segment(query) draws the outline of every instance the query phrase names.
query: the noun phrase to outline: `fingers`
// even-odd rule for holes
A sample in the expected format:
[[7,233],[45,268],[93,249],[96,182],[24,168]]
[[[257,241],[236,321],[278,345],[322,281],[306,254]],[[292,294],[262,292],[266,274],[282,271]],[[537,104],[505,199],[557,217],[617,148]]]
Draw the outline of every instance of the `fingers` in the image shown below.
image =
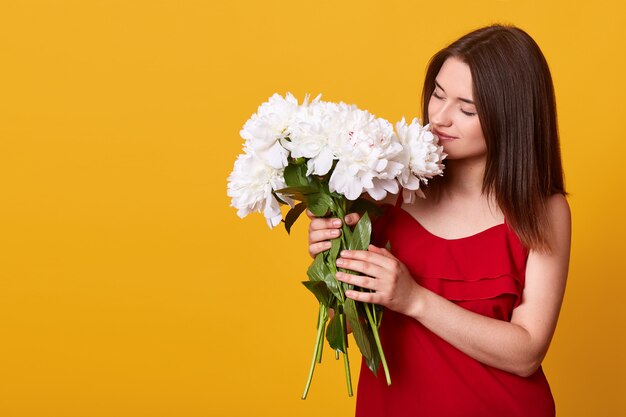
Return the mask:
[[373,292],[364,292],[352,290],[348,290],[344,293],[348,298],[365,303],[376,304],[381,304],[381,300],[377,293]]
[[339,229],[342,225],[341,220],[336,218],[322,218],[312,217],[309,227],[309,231],[327,229]]
[[346,224],[352,226],[357,224],[361,217],[361,215],[357,213],[352,213],[345,216],[345,218]]
[[370,244],[368,247],[368,251],[370,251],[384,256],[388,258],[396,260],[397,258],[390,252],[385,248],[380,248]]
[[[339,230],[341,223],[338,219],[319,219],[315,218],[311,222],[308,235],[309,249],[309,256],[314,257],[319,253],[324,251],[330,249],[331,245],[330,240],[337,238],[341,235],[341,230]],[[338,223],[339,223],[339,226],[333,226]]]
[[[362,274],[358,275],[348,274],[340,271],[336,273],[337,280],[353,285],[355,289],[345,291],[346,297],[361,302],[380,305],[403,314],[408,314],[413,310],[417,284],[404,264],[393,256],[388,250],[370,245],[367,251],[361,250],[347,250],[341,252],[341,257],[336,261],[339,267]],[[363,291],[358,290],[360,287]]]
[[309,255],[313,258],[315,258],[317,254],[318,254],[327,250],[331,248],[331,242],[327,241],[323,241],[323,242],[314,243],[309,245]]
[[[308,240],[309,244],[309,255],[314,258],[321,252],[330,249],[331,245],[330,240],[335,239],[341,236],[342,221],[337,218],[324,218],[316,217],[308,208],[306,211],[307,216],[311,219],[309,226]],[[360,219],[360,215],[356,213],[346,215],[344,219],[347,225],[352,225],[357,223]]]
[[311,244],[316,243],[327,240],[333,239],[338,237],[341,235],[341,231],[338,229],[324,229],[320,230],[314,230],[309,232],[309,243]]
[[356,286],[366,289],[373,290],[377,289],[378,280],[374,278],[369,277],[360,275],[349,274],[341,272],[337,272],[336,275],[337,280]]
[[[375,263],[364,261],[351,259],[347,259],[342,257],[342,258],[337,259],[336,264],[341,268],[361,273],[370,277],[381,278],[385,273],[385,269]],[[356,284],[360,286],[362,285]]]
[[[338,280],[365,289],[376,291],[377,280],[372,278],[356,275],[346,274],[341,272],[337,272],[336,276]],[[382,298],[379,293],[375,292],[360,291],[354,290],[345,290],[345,296],[354,300],[367,303],[380,304],[382,300]]]
[[357,250],[345,250],[340,253],[341,259],[346,260],[356,260],[371,263],[388,270],[394,270],[398,265],[397,259],[390,253],[386,249],[378,248],[372,245],[370,245],[367,251]]
[[[378,289],[379,280],[364,276],[348,274],[340,272],[337,272],[336,277],[340,281],[369,290],[377,291]],[[380,304],[382,300],[381,295],[377,292],[367,292],[352,290],[345,290],[345,296],[354,300],[367,303]]]
[[[327,224],[329,221],[335,227],[341,227],[341,220],[336,218],[322,218],[315,216],[308,208],[306,211],[307,216],[312,220],[312,224],[314,221],[316,226],[321,228],[323,224]],[[350,213],[344,217],[345,224],[352,226],[357,224],[361,217],[361,215],[357,213]],[[318,221],[324,221],[327,223],[322,223]]]
[[311,219],[315,219],[318,217],[316,216],[307,208],[306,211],[305,210],[307,216]]

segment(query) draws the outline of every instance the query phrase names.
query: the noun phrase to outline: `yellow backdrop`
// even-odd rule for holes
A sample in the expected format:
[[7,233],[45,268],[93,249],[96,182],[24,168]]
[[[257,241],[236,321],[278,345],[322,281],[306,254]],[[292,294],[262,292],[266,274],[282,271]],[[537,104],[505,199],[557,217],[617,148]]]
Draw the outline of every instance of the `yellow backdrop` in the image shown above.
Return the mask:
[[[350,416],[355,400],[346,396],[341,363],[327,357],[316,373],[308,400],[300,400],[315,336],[316,302],[301,284],[309,261],[306,252],[306,220],[297,225],[290,238],[282,229],[270,231],[259,214],[240,221],[226,196],[226,178],[241,147],[240,127],[272,93],[323,94],[323,99],[353,103],[391,121],[417,116],[425,63],[434,52],[473,28],[493,22],[514,23],[530,32],[542,47],[550,63],[556,85],[564,161],[574,222],[571,272],[559,326],[544,366],[562,416],[626,416],[624,311],[621,306],[626,286],[622,236],[626,235],[622,161],[626,146],[624,130],[626,11],[621,1],[598,0],[580,7],[565,1],[317,1],[68,0],[4,1],[0,7],[0,371],[0,416]],[[359,359],[355,347],[351,356],[356,387]]]

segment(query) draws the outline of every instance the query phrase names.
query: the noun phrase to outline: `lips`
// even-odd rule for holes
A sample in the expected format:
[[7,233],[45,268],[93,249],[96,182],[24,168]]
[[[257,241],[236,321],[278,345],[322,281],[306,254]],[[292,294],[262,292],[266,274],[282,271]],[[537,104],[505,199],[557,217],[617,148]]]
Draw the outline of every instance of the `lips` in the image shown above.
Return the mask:
[[436,129],[433,129],[432,133],[433,133],[442,141],[447,141],[451,140],[458,139],[458,137],[455,137],[440,131]]

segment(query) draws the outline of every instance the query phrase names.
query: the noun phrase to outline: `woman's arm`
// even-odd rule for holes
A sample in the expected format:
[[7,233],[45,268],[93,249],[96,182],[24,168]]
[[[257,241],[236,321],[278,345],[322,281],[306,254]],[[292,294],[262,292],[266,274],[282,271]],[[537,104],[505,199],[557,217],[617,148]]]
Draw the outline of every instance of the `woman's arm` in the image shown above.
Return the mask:
[[487,365],[525,377],[531,375],[537,370],[546,354],[555,329],[565,289],[569,260],[571,229],[570,211],[565,196],[555,195],[549,199],[548,208],[552,233],[552,250],[549,255],[532,251],[529,255],[526,270],[526,281],[521,303],[513,312],[511,322],[494,319],[467,310],[415,283],[405,266],[386,250],[371,246],[369,251],[347,251],[338,262],[342,267],[363,273],[367,276],[358,276],[338,273],[338,279],[365,288],[374,289],[374,293],[352,291],[346,292],[347,296],[359,301],[377,303],[414,318],[443,339],[473,358]]

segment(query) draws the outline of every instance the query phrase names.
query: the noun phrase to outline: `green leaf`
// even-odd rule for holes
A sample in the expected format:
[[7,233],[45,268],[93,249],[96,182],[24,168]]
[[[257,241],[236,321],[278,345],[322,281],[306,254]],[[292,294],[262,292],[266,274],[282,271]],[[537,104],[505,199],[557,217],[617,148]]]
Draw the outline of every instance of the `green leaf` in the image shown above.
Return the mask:
[[338,350],[346,354],[346,349],[344,348],[345,334],[345,330],[342,325],[341,320],[342,314],[338,314],[335,311],[335,314],[330,321],[326,330],[326,337],[329,343],[330,347],[334,350]]
[[308,268],[307,273],[311,281],[323,281],[333,296],[340,300],[343,299],[343,294],[341,289],[339,286],[339,281],[336,280],[335,274],[328,265],[324,253],[324,252],[318,254],[313,262]]
[[307,168],[306,164],[295,164],[291,163],[284,169],[284,177],[286,184],[290,187],[305,186],[309,185],[309,181],[306,175]]
[[306,201],[308,195],[319,192],[319,189],[314,186],[310,185],[304,185],[302,186],[293,186],[280,189],[275,191],[275,193],[282,194],[302,201]]
[[314,294],[318,301],[326,307],[329,307],[331,298],[331,294],[327,287],[325,283],[321,281],[303,281],[302,284]]
[[327,257],[328,261],[332,263],[334,265],[336,265],[337,256],[340,250],[341,246],[341,237],[339,237],[331,240],[331,247]]
[[347,299],[344,303],[344,311],[352,329],[356,343],[362,355],[366,358],[371,358],[373,349],[367,334],[367,330],[360,321],[356,306],[355,301],[351,299]]
[[377,376],[378,371],[381,361],[380,353],[378,350],[372,327],[373,324],[367,318],[367,314],[365,310],[374,308],[375,312],[379,310],[379,306],[358,302],[356,304],[360,317],[364,318],[362,324],[365,330],[369,344],[371,348],[371,356],[365,358],[368,368]]
[[[381,359],[379,353],[377,349],[372,349],[372,355],[370,358],[366,358],[366,363],[368,367],[374,374],[376,377],[381,363]],[[375,346],[375,342],[373,334],[372,335],[371,330],[368,334],[368,338],[372,346]]]
[[381,305],[375,305],[376,322],[378,325],[379,328],[382,320],[383,312],[384,311]]
[[342,283],[336,279],[336,269],[332,270],[327,266],[326,267],[325,274],[323,280],[332,294],[337,300],[341,300],[345,298],[343,290],[341,286]]
[[325,271],[325,266],[324,257],[323,253],[318,253],[314,260],[307,270],[307,275],[311,281],[324,281]]
[[299,203],[292,208],[287,214],[285,218],[285,229],[289,235],[292,226],[306,208],[307,207],[306,203]]
[[328,194],[321,192],[313,193],[307,196],[307,202],[309,210],[316,216],[321,217],[325,216],[327,214],[328,210],[334,207],[334,203],[332,199]]
[[283,195],[279,194],[275,191],[273,191],[272,194],[276,200],[277,200],[280,205],[288,205],[288,203]]
[[371,232],[371,222],[368,214],[366,212],[361,218],[357,224],[352,234],[350,241],[348,245],[348,249],[353,250],[366,250],[370,242]]

